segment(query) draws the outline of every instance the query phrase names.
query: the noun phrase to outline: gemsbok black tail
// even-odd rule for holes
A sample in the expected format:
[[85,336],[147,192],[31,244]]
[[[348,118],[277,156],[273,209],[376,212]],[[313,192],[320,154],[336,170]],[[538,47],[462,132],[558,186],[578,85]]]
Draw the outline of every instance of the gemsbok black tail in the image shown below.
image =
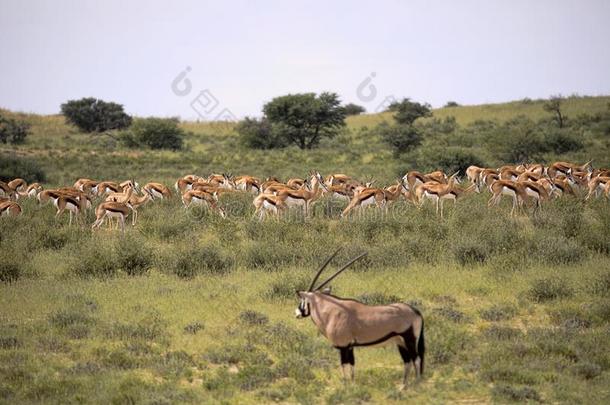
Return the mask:
[[422,321],[421,328],[418,341],[417,349],[418,355],[420,359],[420,375],[423,375],[424,367],[425,342],[424,333],[424,320],[422,316]]

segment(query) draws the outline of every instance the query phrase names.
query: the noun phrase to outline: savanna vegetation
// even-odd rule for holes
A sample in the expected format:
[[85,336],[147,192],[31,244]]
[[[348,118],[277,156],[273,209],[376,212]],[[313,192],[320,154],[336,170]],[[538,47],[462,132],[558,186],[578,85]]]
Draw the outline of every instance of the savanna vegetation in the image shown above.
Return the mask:
[[[138,223],[123,236],[107,228],[92,233],[89,226],[67,226],[67,217],[54,219],[55,208],[26,199],[21,217],[0,217],[0,399],[7,403],[245,403],[278,402],[298,403],[501,402],[605,403],[609,401],[610,349],[607,343],[610,322],[610,206],[602,199],[584,200],[570,197],[549,201],[538,215],[510,217],[508,204],[489,210],[485,196],[473,194],[446,210],[442,221],[429,205],[420,210],[404,202],[395,204],[385,216],[374,210],[348,220],[338,220],[341,204],[322,199],[308,221],[296,213],[280,220],[259,221],[252,219],[252,196],[238,193],[219,197],[229,216],[225,220],[200,208],[184,210],[177,199],[153,202],[141,209]],[[505,162],[564,160],[582,162],[593,159],[593,166],[609,166],[610,113],[608,97],[573,97],[561,100],[562,129],[553,113],[545,111],[546,100],[526,100],[491,106],[447,106],[408,124],[419,134],[419,144],[397,152],[380,134],[378,124],[395,127],[394,113],[351,115],[333,137],[321,137],[316,148],[303,150],[295,144],[278,149],[253,149],[243,144],[233,124],[180,122],[181,150],[127,147],[117,136],[82,132],[59,116],[42,116],[1,111],[4,115],[27,123],[30,133],[22,145],[1,145],[0,179],[19,177],[53,186],[72,184],[77,177],[163,182],[170,185],[182,174],[230,171],[235,174],[305,176],[311,168],[323,173],[342,172],[388,184],[407,169],[452,171],[473,164],[497,166]],[[345,386],[340,377],[338,355],[308,320],[294,320],[295,289],[306,288],[316,267],[338,245],[345,246],[337,264],[366,249],[370,254],[333,282],[333,293],[372,304],[406,301],[422,310],[426,323],[427,355],[424,379],[399,392],[402,365],[395,348],[357,350],[356,384]],[[87,213],[86,224],[93,223],[93,213]]]

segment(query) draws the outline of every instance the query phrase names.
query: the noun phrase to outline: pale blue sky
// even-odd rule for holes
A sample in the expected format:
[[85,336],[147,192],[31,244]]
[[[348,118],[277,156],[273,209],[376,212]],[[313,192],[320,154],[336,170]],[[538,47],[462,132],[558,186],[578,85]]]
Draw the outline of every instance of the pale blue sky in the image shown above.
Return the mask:
[[[190,104],[206,88],[219,102],[195,105],[203,118],[210,119],[226,107],[237,117],[260,114],[262,105],[274,97],[291,92],[336,91],[345,102],[357,102],[373,112],[387,96],[408,97],[440,106],[449,100],[470,104],[575,93],[593,95],[610,94],[610,1],[247,1],[84,1],[0,0],[0,107],[39,113],[57,113],[60,104],[68,99],[92,96],[124,104],[128,112],[139,116],[156,115],[195,118],[197,114]],[[192,69],[186,75],[192,90],[182,97],[172,91],[172,80],[188,66]],[[357,88],[373,71],[376,96],[371,98],[369,87],[364,85],[365,98],[359,100]],[[177,89],[185,89],[182,80]]]

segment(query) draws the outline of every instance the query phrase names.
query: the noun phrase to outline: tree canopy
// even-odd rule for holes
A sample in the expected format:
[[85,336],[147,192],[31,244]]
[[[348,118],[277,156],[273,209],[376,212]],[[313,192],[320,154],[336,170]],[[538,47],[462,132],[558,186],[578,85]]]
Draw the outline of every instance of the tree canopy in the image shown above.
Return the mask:
[[107,102],[91,97],[75,100],[70,100],[61,105],[61,112],[65,117],[67,122],[78,127],[81,131],[89,133],[125,129],[131,125],[132,119],[129,115],[125,113],[122,105],[112,102]]
[[417,118],[428,117],[432,115],[431,106],[426,103],[420,103],[412,101],[408,98],[404,98],[402,101],[398,101],[393,103],[388,107],[388,111],[394,112],[394,118],[398,124],[412,125]]
[[264,106],[263,111],[267,120],[271,123],[273,135],[283,142],[278,147],[284,146],[283,144],[293,144],[302,149],[311,149],[318,145],[321,139],[325,137],[333,137],[345,124],[345,111],[337,94],[325,92],[318,95],[314,93],[291,94],[275,98]]

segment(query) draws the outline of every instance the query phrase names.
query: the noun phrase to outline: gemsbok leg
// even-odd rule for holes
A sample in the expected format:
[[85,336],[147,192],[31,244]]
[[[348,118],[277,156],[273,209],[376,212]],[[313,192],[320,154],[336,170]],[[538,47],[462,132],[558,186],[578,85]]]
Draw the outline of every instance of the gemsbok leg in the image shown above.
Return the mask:
[[[341,365],[343,377],[345,381],[354,381],[354,368],[355,364],[354,351],[353,347],[343,347],[339,349],[340,353]],[[349,370],[349,374],[345,372],[347,367]]]

